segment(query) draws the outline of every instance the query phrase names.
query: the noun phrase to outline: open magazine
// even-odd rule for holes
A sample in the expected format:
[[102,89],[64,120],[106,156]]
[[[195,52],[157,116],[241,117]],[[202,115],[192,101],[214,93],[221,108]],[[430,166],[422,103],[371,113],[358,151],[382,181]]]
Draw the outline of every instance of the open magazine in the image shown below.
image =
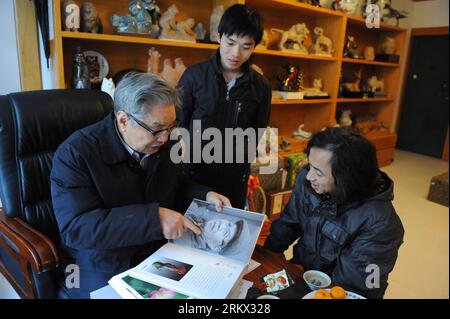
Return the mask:
[[186,211],[185,216],[202,229],[202,235],[197,235],[189,230],[181,237],[166,244],[137,266],[112,278],[108,283],[124,298],[140,299],[163,298],[178,299],[189,298],[212,299],[222,299],[230,297],[230,293],[246,272],[264,221],[264,215],[233,208],[224,207],[223,212],[217,212],[214,204],[195,199]]

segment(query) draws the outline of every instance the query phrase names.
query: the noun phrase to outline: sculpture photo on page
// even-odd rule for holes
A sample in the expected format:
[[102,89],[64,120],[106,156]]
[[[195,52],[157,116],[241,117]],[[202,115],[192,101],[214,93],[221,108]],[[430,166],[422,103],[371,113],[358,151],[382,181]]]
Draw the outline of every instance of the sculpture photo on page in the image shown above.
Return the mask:
[[214,205],[198,200],[194,200],[187,210],[184,216],[188,218],[202,230],[201,234],[197,235],[190,231],[185,232],[181,237],[173,241],[175,244],[203,250],[218,255],[244,261],[249,259],[253,251],[253,246],[256,242],[257,236],[255,238],[254,234],[258,234],[261,226],[261,222],[253,218],[246,218],[246,215],[257,215],[257,214],[227,207],[221,212],[217,212]]

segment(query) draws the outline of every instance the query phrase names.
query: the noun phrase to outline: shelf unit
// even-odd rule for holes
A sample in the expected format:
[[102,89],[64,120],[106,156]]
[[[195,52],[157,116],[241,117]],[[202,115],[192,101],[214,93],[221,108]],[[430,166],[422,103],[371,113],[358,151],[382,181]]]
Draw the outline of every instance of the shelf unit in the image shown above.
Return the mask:
[[[157,0],[158,5],[163,13],[173,2],[181,12],[176,16],[177,21],[192,17],[209,29],[209,19],[213,8],[219,4],[227,6],[233,3],[246,3],[258,9],[264,17],[265,27],[269,34],[269,44],[267,49],[256,49],[251,61],[263,69],[264,74],[275,90],[278,83],[277,77],[283,74],[282,64],[289,63],[300,66],[305,74],[303,86],[310,87],[314,78],[321,78],[330,98],[303,100],[273,100],[270,124],[278,127],[280,137],[292,141],[293,151],[301,151],[306,143],[289,136],[303,122],[306,130],[317,131],[324,127],[334,125],[342,110],[351,109],[353,114],[376,114],[377,119],[384,122],[391,127],[393,123],[393,111],[397,99],[396,94],[400,79],[400,67],[404,60],[402,56],[399,63],[391,63],[343,58],[342,54],[346,36],[350,34],[354,35],[362,50],[367,44],[376,47],[383,34],[396,38],[399,53],[403,51],[406,33],[404,29],[382,24],[379,29],[366,29],[364,19],[290,0]],[[114,14],[128,14],[128,4],[131,0],[91,0],[97,9],[103,24],[103,34],[97,34],[63,31],[61,9],[63,0],[53,1],[54,37],[51,41],[51,55],[53,88],[70,88],[74,55],[77,45],[81,46],[83,51],[90,50],[98,51],[105,56],[109,64],[109,78],[121,70],[131,68],[146,70],[147,52],[150,47],[156,47],[164,58],[172,58],[181,57],[187,66],[209,59],[219,45],[211,43],[193,43],[161,40],[139,35],[129,35],[117,34],[109,24],[109,17]],[[272,28],[288,30],[294,23],[305,22],[310,32],[310,38],[314,27],[319,26],[324,27],[324,35],[332,39],[334,48],[333,56],[329,57],[299,54],[279,51],[277,45],[280,36],[279,32],[269,32]],[[339,80],[342,69],[345,78],[351,78],[352,73],[362,67],[366,75],[375,75],[384,77],[385,86],[392,95],[388,98],[351,99],[338,97]],[[380,165],[385,165],[391,162],[396,137],[394,133],[381,133],[367,136],[376,146]],[[74,0],[79,5],[83,4],[81,0]],[[305,42],[311,45],[311,38]]]

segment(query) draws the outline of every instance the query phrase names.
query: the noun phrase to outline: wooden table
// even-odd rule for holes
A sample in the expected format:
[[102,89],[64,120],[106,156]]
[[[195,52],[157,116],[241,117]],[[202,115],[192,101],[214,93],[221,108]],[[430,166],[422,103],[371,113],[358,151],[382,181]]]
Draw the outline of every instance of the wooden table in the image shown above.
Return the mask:
[[251,258],[262,264],[259,267],[244,276],[244,279],[254,282],[254,287],[261,290],[261,294],[268,294],[265,290],[265,285],[263,279],[267,274],[275,273],[284,269],[286,270],[295,282],[295,284],[288,288],[275,294],[277,296],[284,299],[297,299],[301,298],[309,292],[311,291],[304,281],[302,277],[304,271],[302,266],[291,263],[285,259],[284,254],[280,253],[275,253],[263,248],[260,246],[256,246],[255,250]]

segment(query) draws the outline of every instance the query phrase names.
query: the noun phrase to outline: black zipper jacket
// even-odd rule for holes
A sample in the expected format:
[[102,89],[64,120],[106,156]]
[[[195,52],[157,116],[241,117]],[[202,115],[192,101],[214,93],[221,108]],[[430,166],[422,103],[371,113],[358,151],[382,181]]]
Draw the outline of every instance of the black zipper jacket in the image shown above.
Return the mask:
[[[251,128],[257,129],[267,127],[270,115],[271,95],[271,88],[269,82],[246,63],[242,66],[243,74],[229,92],[221,70],[220,55],[218,50],[215,55],[209,60],[189,67],[184,73],[178,84],[182,98],[182,107],[177,110],[177,117],[183,127],[189,130],[191,137],[191,157],[192,153],[193,120],[201,120],[201,133],[206,129],[212,127],[218,128],[224,137],[225,128],[240,128],[244,129]],[[229,163],[223,164],[225,156],[225,141],[223,137],[222,144],[222,163],[193,163],[184,165],[190,175],[199,181],[222,181],[226,183],[240,182],[248,174],[250,163]],[[244,145],[234,143],[233,159],[235,157],[236,149],[248,147],[245,141]],[[209,141],[202,141],[202,149]]]
[[333,282],[350,291],[358,293],[368,298],[382,298],[387,287],[388,274],[392,271],[396,261],[399,248],[403,241],[404,231],[402,224],[391,202],[393,198],[393,182],[385,173],[379,172],[377,188],[369,199],[361,202],[350,202],[340,206],[329,200],[324,200],[314,192],[305,178],[309,170],[305,169],[300,172],[291,198],[279,219],[272,224],[270,231],[270,235],[266,241],[265,247],[277,252],[283,252],[299,238],[293,249],[293,257],[292,262],[303,265],[305,271],[313,269],[323,271],[329,274]]

